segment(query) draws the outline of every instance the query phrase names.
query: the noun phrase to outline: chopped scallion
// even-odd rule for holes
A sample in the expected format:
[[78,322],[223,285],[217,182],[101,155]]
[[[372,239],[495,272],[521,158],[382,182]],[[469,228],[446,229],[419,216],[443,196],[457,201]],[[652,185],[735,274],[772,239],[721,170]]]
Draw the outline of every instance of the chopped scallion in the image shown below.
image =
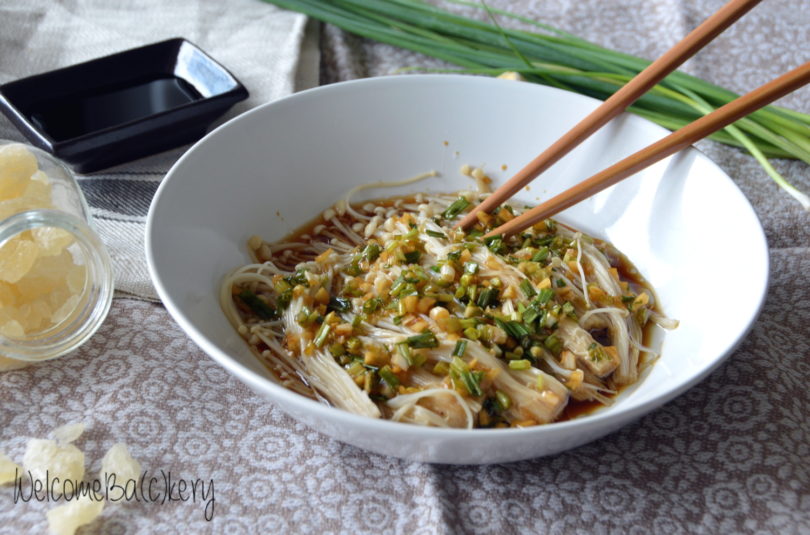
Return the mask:
[[243,290],[239,295],[240,299],[258,316],[262,319],[266,320],[278,318],[278,314],[275,308],[261,299],[254,293],[248,290]]
[[553,334],[545,339],[544,344],[546,348],[550,351],[556,356],[562,352],[562,343],[556,335]]
[[476,303],[480,308],[485,309],[490,306],[494,304],[497,300],[499,293],[498,288],[490,287],[483,290],[478,296]]
[[458,199],[449,205],[447,209],[443,212],[442,216],[446,219],[452,219],[454,218],[463,211],[470,206],[470,202],[463,197],[459,197]]
[[544,305],[549,302],[554,295],[554,291],[550,288],[545,288],[539,291],[538,298],[534,301],[540,305]]
[[387,364],[378,371],[380,377],[387,385],[393,389],[397,388],[400,383],[397,377],[390,368]]
[[412,251],[404,253],[405,261],[410,264],[417,263],[421,257],[421,251],[417,250]]
[[498,318],[495,318],[496,324],[514,339],[519,340],[523,337],[529,335],[530,331],[523,324],[516,321],[504,321]]
[[410,348],[407,343],[403,342],[396,344],[397,349],[400,355],[405,358],[409,365],[413,364],[412,355]]
[[446,235],[440,232],[434,231],[426,228],[425,233],[426,235],[436,238],[442,238],[446,239],[447,237]]
[[362,253],[365,258],[370,262],[374,262],[379,256],[382,250],[378,244],[374,243],[369,243],[365,248]]
[[329,302],[327,306],[327,311],[345,312],[351,310],[351,304],[350,300],[343,298],[331,296]]
[[525,359],[518,360],[511,360],[508,365],[510,369],[517,370],[526,370],[530,368],[531,364],[529,360]]
[[588,351],[589,357],[592,361],[597,362],[608,359],[609,358],[604,348],[599,343],[594,342],[589,345]]
[[458,378],[471,395],[477,397],[483,394],[480,388],[480,381],[482,377],[482,374],[472,372],[469,368],[468,364],[458,357],[453,357],[450,367],[450,371]]
[[377,297],[373,297],[365,302],[363,305],[363,312],[367,314],[371,314],[380,308],[383,304],[382,298]]
[[284,278],[284,280],[293,286],[300,285],[307,287],[309,286],[308,281],[306,276],[306,272],[303,268],[298,270],[292,275]]
[[433,348],[438,347],[439,343],[434,333],[430,330],[426,330],[420,334],[409,337],[406,339],[406,343],[412,348]]
[[511,406],[511,398],[505,393],[499,390],[495,394],[497,402],[499,406],[502,411],[508,410]]
[[550,251],[548,247],[544,246],[539,249],[537,253],[535,253],[531,259],[534,262],[544,262],[549,255]]
[[325,322],[321,324],[313,342],[316,347],[321,348],[324,344],[329,333],[331,329],[331,324]]
[[537,293],[535,289],[531,283],[528,279],[523,279],[520,284],[520,287],[526,297],[530,298],[534,297]]

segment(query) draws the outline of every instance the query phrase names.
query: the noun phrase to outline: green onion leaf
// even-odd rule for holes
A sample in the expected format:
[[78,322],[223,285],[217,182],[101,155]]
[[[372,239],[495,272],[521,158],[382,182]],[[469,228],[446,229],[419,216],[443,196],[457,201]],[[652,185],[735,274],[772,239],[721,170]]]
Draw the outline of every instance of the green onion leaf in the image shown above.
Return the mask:
[[531,260],[535,262],[544,262],[549,255],[550,251],[548,247],[544,246],[539,249],[539,251],[532,256]]
[[447,239],[446,235],[440,232],[434,231],[426,228],[425,233],[426,235],[436,238],[442,238]]
[[496,302],[499,295],[499,290],[496,288],[490,287],[485,289],[479,294],[475,304],[483,309],[493,305]]
[[404,253],[406,263],[410,264],[417,263],[420,258],[422,253],[418,249],[410,252]]
[[540,311],[536,308],[534,306],[530,306],[523,312],[522,316],[523,322],[527,324],[531,324],[537,320],[542,315],[542,311]]
[[265,320],[275,319],[278,317],[278,313],[275,308],[261,299],[254,293],[248,290],[243,290],[239,295],[239,297],[256,315]]
[[351,304],[350,300],[343,298],[331,296],[329,302],[327,306],[327,311],[345,312],[351,310]]
[[577,319],[577,316],[573,304],[568,301],[566,301],[562,306],[561,310],[563,314],[567,315],[573,318],[573,319]]
[[430,330],[426,330],[418,335],[411,336],[406,339],[406,343],[412,348],[433,348],[438,347],[439,343],[434,333]]
[[321,324],[313,342],[317,348],[321,348],[324,344],[329,333],[331,329],[331,324],[325,322]]
[[463,356],[466,350],[467,345],[467,341],[463,339],[458,340],[454,349],[451,356],[455,356],[459,357]]
[[528,370],[531,366],[530,360],[522,359],[520,360],[511,360],[508,365],[510,369],[517,370]]
[[454,356],[451,363],[450,368],[451,373],[455,375],[459,379],[466,389],[472,396],[477,397],[483,395],[483,394],[480,388],[480,381],[484,375],[480,373],[472,372],[469,368],[468,364],[458,357]]
[[276,305],[281,312],[287,309],[292,299],[292,289],[290,288],[281,293],[276,299]]
[[405,358],[409,365],[413,364],[412,354],[410,348],[407,343],[403,342],[396,344],[397,349],[400,355]]
[[554,295],[554,290],[547,288],[543,288],[539,293],[537,298],[534,302],[541,306],[547,304],[551,299]]
[[516,321],[504,321],[499,318],[495,318],[496,324],[510,336],[518,341],[525,336],[529,336],[530,332],[526,326]]
[[460,196],[457,200],[450,204],[447,209],[443,212],[442,217],[445,219],[452,219],[454,218],[463,211],[470,206],[470,202]]
[[382,250],[378,244],[374,243],[369,243],[364,249],[362,255],[370,262],[374,262],[379,256]]
[[485,244],[489,250],[497,254],[502,254],[506,248],[503,239],[502,235],[496,235],[491,237],[483,239]]
[[535,289],[531,283],[528,279],[523,279],[520,284],[520,287],[526,297],[530,298],[534,297],[537,293]]
[[387,385],[393,389],[397,388],[400,383],[397,377],[390,368],[387,364],[378,371],[380,377]]
[[589,345],[588,351],[589,357],[592,361],[597,362],[608,359],[609,357],[604,349],[600,344],[594,342]]
[[380,308],[383,304],[383,300],[377,297],[373,297],[366,301],[363,305],[363,312],[366,314],[371,314]]
[[503,411],[508,410],[511,406],[511,398],[505,393],[499,390],[495,394],[497,402],[502,412]]
[[544,344],[547,349],[552,352],[555,356],[559,355],[562,351],[562,343],[556,335],[553,334],[545,339]]
[[292,286],[301,285],[307,287],[309,286],[308,281],[306,275],[306,270],[302,268],[297,270],[293,275],[284,278],[284,280]]

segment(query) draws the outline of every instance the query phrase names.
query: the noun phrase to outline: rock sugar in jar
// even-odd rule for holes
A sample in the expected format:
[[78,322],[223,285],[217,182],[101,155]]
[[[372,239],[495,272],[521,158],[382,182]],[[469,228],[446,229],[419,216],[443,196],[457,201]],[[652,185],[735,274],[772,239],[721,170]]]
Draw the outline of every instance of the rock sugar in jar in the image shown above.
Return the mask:
[[90,226],[89,212],[81,191],[71,172],[46,153],[24,144],[0,140],[0,371],[21,367],[29,362],[51,359],[75,349],[95,332],[108,312],[113,292],[112,271],[109,257],[101,241]]

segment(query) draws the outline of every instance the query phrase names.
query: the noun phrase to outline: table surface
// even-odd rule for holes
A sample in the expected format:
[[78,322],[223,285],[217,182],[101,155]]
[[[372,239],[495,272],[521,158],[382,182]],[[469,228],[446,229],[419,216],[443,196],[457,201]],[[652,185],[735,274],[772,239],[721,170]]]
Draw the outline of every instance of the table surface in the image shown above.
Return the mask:
[[[109,505],[100,520],[80,533],[175,533],[181,525],[186,532],[424,533],[810,533],[810,391],[803,382],[810,377],[810,217],[766,176],[751,156],[712,142],[698,145],[732,177],[751,202],[763,224],[770,247],[771,284],[761,316],[744,342],[713,375],[664,407],[603,439],[552,457],[495,466],[437,466],[385,458],[336,442],[294,421],[227,374],[187,338],[160,304],[125,298],[115,299],[107,321],[89,343],[67,358],[0,375],[0,450],[20,460],[28,437],[42,437],[64,422],[84,421],[89,429],[78,442],[92,472],[111,443],[125,442],[150,476],[211,484],[214,492],[193,501],[132,502]],[[492,1],[488,3],[539,19],[606,46],[650,58],[658,56],[722,3],[716,1],[604,0]],[[810,39],[810,6],[801,1],[771,0],[758,7],[685,66],[686,71],[742,93],[805,61]],[[321,84],[389,73],[402,66],[444,66],[423,56],[355,38],[329,26],[321,30]],[[0,535],[45,529],[43,514],[53,503],[14,503],[10,487],[0,488]],[[804,191],[810,191],[808,165],[776,160],[775,166]],[[810,111],[810,92],[803,90],[785,99],[785,104],[804,112]]]

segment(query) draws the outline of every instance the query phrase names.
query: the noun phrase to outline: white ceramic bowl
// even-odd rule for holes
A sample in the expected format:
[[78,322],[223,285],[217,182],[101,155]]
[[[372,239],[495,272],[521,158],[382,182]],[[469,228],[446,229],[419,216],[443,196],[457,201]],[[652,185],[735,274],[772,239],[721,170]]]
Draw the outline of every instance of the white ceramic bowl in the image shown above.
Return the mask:
[[[216,298],[223,274],[248,261],[245,242],[252,233],[276,240],[313,218],[354,185],[374,181],[403,179],[435,168],[442,177],[389,191],[366,191],[357,200],[409,192],[471,189],[471,180],[458,172],[461,164],[483,165],[499,183],[508,177],[599,104],[593,99],[533,84],[478,77],[442,75],[408,75],[342,83],[306,91],[247,112],[212,132],[189,150],[171,170],[157,192],[148,216],[146,249],[151,275],[164,304],[182,328],[203,350],[237,378],[299,420],[332,437],[378,453],[427,462],[478,464],[511,461],[556,453],[596,439],[655,409],[702,379],[730,353],[750,328],[764,299],[767,283],[767,250],[763,231],[750,205],[728,176],[697,150],[686,150],[562,213],[559,219],[595,236],[609,240],[627,254],[657,291],[665,313],[681,321],[679,328],[660,337],[662,356],[642,382],[622,393],[615,405],[575,420],[524,429],[482,430],[437,429],[365,418],[310,401],[277,385],[223,316]],[[667,131],[640,118],[623,114],[549,170],[519,197],[534,204],[663,136]]]

